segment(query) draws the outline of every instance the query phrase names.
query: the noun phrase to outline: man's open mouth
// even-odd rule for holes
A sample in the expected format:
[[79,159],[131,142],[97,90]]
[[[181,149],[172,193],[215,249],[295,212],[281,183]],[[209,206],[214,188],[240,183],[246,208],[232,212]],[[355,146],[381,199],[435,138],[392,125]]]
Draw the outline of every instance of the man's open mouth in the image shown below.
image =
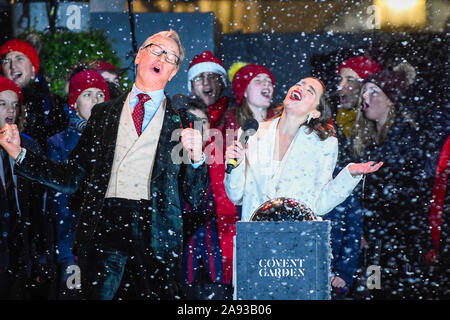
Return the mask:
[[203,94],[206,96],[213,96],[213,90],[207,90],[203,91]]
[[20,78],[22,77],[22,73],[20,72],[16,72],[12,74],[12,80],[15,81]]

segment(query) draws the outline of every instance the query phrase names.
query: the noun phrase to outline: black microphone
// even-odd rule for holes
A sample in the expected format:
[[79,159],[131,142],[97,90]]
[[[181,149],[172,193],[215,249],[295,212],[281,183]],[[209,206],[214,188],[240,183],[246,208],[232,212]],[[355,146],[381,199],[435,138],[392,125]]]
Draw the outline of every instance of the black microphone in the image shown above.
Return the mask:
[[[246,120],[242,127],[243,132],[242,133],[239,139],[239,141],[244,147],[247,142],[250,136],[254,135],[257,132],[259,125],[258,121],[254,119],[249,119],[247,120]],[[231,173],[232,170],[236,167],[237,163],[237,159],[235,158],[233,159],[229,159],[227,164],[226,171],[227,174]]]

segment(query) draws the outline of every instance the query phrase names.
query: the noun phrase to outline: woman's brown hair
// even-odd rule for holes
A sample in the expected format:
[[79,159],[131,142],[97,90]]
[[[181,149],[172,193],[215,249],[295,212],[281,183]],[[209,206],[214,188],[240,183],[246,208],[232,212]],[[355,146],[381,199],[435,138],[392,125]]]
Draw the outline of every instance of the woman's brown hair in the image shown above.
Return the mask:
[[367,146],[373,142],[377,142],[377,144],[382,144],[386,139],[391,128],[394,123],[397,116],[400,115],[408,122],[411,128],[415,129],[416,125],[411,117],[405,112],[399,113],[396,106],[392,104],[388,112],[387,119],[385,124],[379,133],[376,131],[376,122],[365,118],[362,106],[363,100],[364,86],[362,86],[359,94],[357,114],[351,137],[353,153],[357,156],[361,157],[363,154]]
[[332,114],[331,109],[329,105],[326,93],[324,87],[324,92],[320,98],[319,103],[317,109],[321,114],[319,118],[315,119],[311,119],[309,123],[303,124],[310,129],[310,133],[315,132],[319,137],[322,141],[332,136],[335,136],[335,132],[334,128],[330,122]]
[[[242,127],[246,120],[255,118],[254,117],[254,115],[245,97],[243,97],[242,102],[240,105],[235,108],[235,112],[236,120],[240,128],[241,127]],[[267,110],[268,115],[270,111],[276,110],[276,106],[272,103]]]

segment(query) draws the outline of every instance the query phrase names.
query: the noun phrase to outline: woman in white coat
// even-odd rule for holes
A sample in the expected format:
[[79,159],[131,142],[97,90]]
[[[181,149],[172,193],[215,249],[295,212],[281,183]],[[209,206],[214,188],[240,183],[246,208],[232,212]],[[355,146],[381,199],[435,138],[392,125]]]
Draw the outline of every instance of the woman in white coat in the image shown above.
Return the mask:
[[260,124],[258,131],[250,137],[245,147],[237,140],[226,149],[226,163],[233,158],[237,160],[237,165],[231,173],[226,175],[224,181],[226,192],[230,200],[237,205],[242,205],[242,221],[249,221],[251,216],[256,209],[267,200],[279,197],[285,197],[294,198],[305,203],[318,216],[325,214],[347,198],[361,179],[363,174],[377,171],[381,167],[382,162],[375,164],[371,161],[366,163],[349,164],[333,179],[332,174],[335,168],[338,152],[338,144],[333,128],[329,123],[331,112],[325,101],[324,95],[325,87],[319,79],[308,77],[300,81],[290,88],[283,102],[283,110],[281,116]]

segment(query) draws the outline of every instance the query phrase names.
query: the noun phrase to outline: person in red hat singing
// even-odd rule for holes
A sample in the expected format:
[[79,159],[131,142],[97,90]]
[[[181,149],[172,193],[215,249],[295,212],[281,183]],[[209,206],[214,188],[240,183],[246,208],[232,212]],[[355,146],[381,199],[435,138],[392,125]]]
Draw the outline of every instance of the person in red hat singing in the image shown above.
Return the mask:
[[353,128],[353,124],[356,117],[356,107],[358,102],[358,98],[363,79],[367,78],[371,74],[381,70],[381,66],[368,56],[357,56],[343,61],[338,67],[336,71],[339,74],[340,80],[338,87],[338,91],[340,102],[336,118],[336,123],[338,127],[344,134],[346,138],[350,137]]
[[274,114],[275,107],[272,103],[272,99],[275,85],[275,80],[270,70],[263,66],[258,64],[247,64],[238,70],[235,74],[232,80],[232,90],[236,101],[236,105],[226,120],[226,128],[232,128],[236,130],[242,126],[246,120],[253,118],[260,122],[272,117]]
[[223,127],[224,116],[230,104],[230,99],[222,94],[227,85],[227,78],[226,71],[221,60],[215,56],[211,51],[207,50],[193,57],[188,69],[188,90],[193,96],[195,98],[201,101],[207,108],[211,128]]
[[23,102],[23,95],[20,87],[11,80],[4,77],[0,75],[0,87],[1,91],[0,94],[2,98],[0,105],[0,124],[2,127],[6,123],[12,124],[15,123],[22,110],[21,111],[21,106]]
[[38,54],[34,47],[27,41],[18,39],[7,40],[0,48],[1,73],[7,78],[15,82],[22,90],[26,112],[26,120],[23,132],[30,136],[38,142],[44,150],[47,150],[47,139],[51,136],[65,129],[68,123],[68,119],[65,114],[63,107],[55,102],[49,91],[47,82],[40,71],[40,63]]
[[28,86],[36,77],[40,69],[40,64],[38,54],[33,46],[26,41],[17,39],[6,41],[0,48],[0,57],[2,57],[1,69],[4,76],[13,81],[22,89]]
[[232,90],[235,100],[236,105],[228,111],[225,117],[225,122],[223,130],[224,138],[224,150],[238,138],[237,135],[238,129],[244,124],[246,120],[255,119],[259,122],[272,118],[275,115],[277,107],[272,103],[272,97],[274,92],[275,82],[273,74],[264,66],[257,64],[245,64],[236,71],[232,77]]

